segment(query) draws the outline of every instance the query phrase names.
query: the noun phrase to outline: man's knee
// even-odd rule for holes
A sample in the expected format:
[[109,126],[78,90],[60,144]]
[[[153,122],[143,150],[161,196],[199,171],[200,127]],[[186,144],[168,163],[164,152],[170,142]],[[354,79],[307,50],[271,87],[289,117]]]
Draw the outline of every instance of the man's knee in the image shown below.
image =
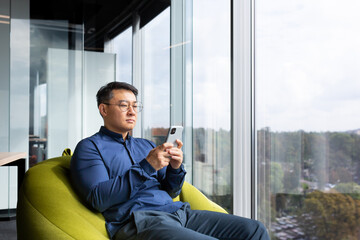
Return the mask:
[[254,233],[254,239],[269,239],[269,236],[266,228],[263,224],[262,222],[255,220],[253,220],[254,222],[253,235]]
[[258,226],[259,230],[266,232],[267,232],[267,230],[265,226],[264,226],[262,222],[258,221],[255,222],[257,222],[259,227]]

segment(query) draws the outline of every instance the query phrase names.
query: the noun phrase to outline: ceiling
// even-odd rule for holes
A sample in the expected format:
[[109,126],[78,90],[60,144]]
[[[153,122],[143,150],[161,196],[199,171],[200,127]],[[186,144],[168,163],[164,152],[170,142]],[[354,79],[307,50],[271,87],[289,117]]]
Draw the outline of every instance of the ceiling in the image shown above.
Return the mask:
[[91,49],[95,49],[95,51],[101,51],[103,48],[105,36],[113,36],[131,25],[133,13],[136,12],[140,15],[142,15],[142,25],[144,25],[160,12],[170,5],[170,0],[60,0],[30,0],[30,19],[51,20],[68,20],[70,24],[84,24],[84,48]]

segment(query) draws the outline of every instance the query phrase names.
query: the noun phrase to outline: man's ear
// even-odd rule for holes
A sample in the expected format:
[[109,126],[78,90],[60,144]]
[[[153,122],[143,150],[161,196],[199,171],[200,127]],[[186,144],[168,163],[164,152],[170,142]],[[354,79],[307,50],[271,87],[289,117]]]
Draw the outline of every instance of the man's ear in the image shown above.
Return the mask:
[[107,114],[107,108],[105,104],[100,104],[99,107],[99,112],[102,117],[106,116]]

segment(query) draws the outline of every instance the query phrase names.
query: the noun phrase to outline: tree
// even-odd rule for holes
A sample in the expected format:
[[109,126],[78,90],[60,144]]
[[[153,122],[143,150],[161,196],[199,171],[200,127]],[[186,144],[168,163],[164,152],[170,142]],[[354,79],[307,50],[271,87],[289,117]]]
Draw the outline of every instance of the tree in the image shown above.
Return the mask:
[[282,169],[281,164],[276,162],[271,162],[270,177],[271,175],[271,193],[279,193],[283,192],[284,187],[283,184],[284,173]]
[[360,228],[360,205],[359,200],[356,200],[347,195],[336,193],[324,193],[319,191],[315,191],[309,194],[308,194],[304,202],[303,208],[299,217],[299,222],[306,235],[310,238],[315,237],[318,239],[330,239],[328,240],[337,239],[358,239],[358,235]]
[[[330,178],[334,177],[334,179],[330,179],[331,182],[335,183],[335,184],[339,182],[344,183],[351,182],[353,179],[353,177],[350,171],[347,169],[343,167],[339,167],[335,169],[330,172],[335,174],[330,174]],[[336,178],[337,176],[337,180]]]

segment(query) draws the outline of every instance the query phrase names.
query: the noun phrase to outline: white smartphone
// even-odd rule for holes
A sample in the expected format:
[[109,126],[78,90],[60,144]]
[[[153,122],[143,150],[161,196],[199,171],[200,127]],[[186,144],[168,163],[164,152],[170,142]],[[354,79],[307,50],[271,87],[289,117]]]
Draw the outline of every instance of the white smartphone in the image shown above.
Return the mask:
[[176,145],[177,147],[176,139],[178,139],[182,141],[182,137],[183,127],[181,126],[171,126],[168,132],[167,139],[166,137],[166,142],[173,143],[175,147]]

